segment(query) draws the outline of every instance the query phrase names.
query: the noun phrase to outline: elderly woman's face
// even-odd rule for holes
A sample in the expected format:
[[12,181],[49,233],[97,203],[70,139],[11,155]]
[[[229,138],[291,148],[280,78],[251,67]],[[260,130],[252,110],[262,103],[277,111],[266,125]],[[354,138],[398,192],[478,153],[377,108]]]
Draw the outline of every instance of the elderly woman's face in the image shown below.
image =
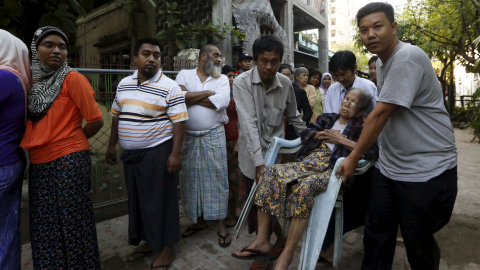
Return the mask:
[[360,109],[361,104],[362,100],[362,96],[361,92],[356,90],[352,90],[347,93],[345,97],[342,101],[340,111],[340,116],[344,119],[352,119],[352,118],[361,116],[364,112],[364,111]]
[[301,84],[307,84],[308,82],[308,72],[304,72],[306,73],[302,73],[296,76],[296,78],[300,85]]
[[46,65],[52,68],[58,68],[62,66],[66,58],[68,53],[67,46],[64,40],[59,36],[55,34],[52,34],[45,37],[39,44],[37,50],[39,59]]

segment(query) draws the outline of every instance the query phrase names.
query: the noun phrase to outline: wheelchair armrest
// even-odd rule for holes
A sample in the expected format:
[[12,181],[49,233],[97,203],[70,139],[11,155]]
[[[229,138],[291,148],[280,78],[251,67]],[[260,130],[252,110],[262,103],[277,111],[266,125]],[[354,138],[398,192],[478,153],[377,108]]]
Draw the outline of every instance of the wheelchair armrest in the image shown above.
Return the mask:
[[[301,140],[302,139],[298,138],[294,140],[288,140],[277,137],[274,137],[270,143],[264,156],[265,165],[268,166],[275,164],[276,156],[277,158],[278,153],[294,153],[300,149],[301,147]],[[288,148],[293,150],[283,150],[283,148]],[[282,151],[279,150],[282,149]]]

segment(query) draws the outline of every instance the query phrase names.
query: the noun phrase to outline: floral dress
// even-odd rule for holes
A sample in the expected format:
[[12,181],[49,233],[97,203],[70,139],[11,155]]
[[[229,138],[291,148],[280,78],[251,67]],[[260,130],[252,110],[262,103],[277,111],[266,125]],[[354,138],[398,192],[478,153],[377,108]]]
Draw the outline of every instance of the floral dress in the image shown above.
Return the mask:
[[332,171],[329,167],[331,150],[323,143],[300,162],[295,162],[284,164],[278,164],[266,167],[261,173],[258,189],[255,201],[256,205],[263,211],[280,218],[290,219],[291,218],[309,218],[314,202],[315,196],[325,191]]

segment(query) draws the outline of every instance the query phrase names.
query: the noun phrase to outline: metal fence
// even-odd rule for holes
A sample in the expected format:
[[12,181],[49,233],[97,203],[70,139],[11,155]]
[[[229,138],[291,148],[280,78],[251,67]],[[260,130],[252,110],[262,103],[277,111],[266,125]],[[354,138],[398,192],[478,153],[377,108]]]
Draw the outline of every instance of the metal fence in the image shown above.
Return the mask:
[[[106,163],[104,156],[107,151],[111,128],[112,117],[109,112],[113,101],[118,83],[125,77],[133,74],[134,70],[104,69],[95,69],[77,68],[76,70],[86,76],[90,82],[95,92],[95,97],[99,107],[102,111],[104,122],[104,127],[93,137],[89,139],[92,161],[92,170],[91,177],[92,181],[91,190],[94,207],[97,208],[117,203],[126,201],[126,192],[123,171],[123,167],[121,161],[116,165],[110,165]],[[164,74],[174,80],[179,71],[163,71]],[[117,146],[118,153],[121,154],[121,148]]]

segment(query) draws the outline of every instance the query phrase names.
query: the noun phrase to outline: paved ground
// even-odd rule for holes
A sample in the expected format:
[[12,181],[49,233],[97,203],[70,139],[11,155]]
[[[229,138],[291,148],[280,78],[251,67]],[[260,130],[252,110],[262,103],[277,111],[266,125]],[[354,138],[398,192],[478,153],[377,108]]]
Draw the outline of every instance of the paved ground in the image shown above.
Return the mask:
[[[478,246],[480,236],[479,217],[478,176],[480,172],[480,144],[475,143],[469,144],[470,136],[468,132],[456,129],[456,135],[459,152],[459,192],[452,220],[437,236],[442,252],[441,270],[480,270],[480,250]],[[247,245],[253,239],[253,235],[247,235],[245,227],[240,239],[234,239],[231,246],[225,249],[219,247],[214,223],[207,228],[188,238],[183,239],[175,246],[176,258],[170,269],[180,269],[184,270],[197,269],[248,269],[251,262],[238,260],[231,257],[231,253]],[[127,245],[127,216],[121,216],[97,224],[98,239],[103,269],[148,269],[148,265],[157,254],[152,254],[134,263],[125,263],[125,258],[133,251],[135,247]],[[345,270],[360,269],[361,261],[363,257],[362,228],[347,234],[344,238],[343,245],[342,262],[337,269]],[[402,242],[398,240],[393,269],[398,270],[405,270],[410,269],[407,262],[405,250]],[[22,245],[22,269],[28,270],[32,268],[30,243]],[[298,247],[291,269],[296,269],[300,252]],[[186,217],[182,216],[181,221],[182,231],[190,223]],[[316,269],[330,270],[335,268],[318,263]],[[229,231],[233,233],[233,228]]]

